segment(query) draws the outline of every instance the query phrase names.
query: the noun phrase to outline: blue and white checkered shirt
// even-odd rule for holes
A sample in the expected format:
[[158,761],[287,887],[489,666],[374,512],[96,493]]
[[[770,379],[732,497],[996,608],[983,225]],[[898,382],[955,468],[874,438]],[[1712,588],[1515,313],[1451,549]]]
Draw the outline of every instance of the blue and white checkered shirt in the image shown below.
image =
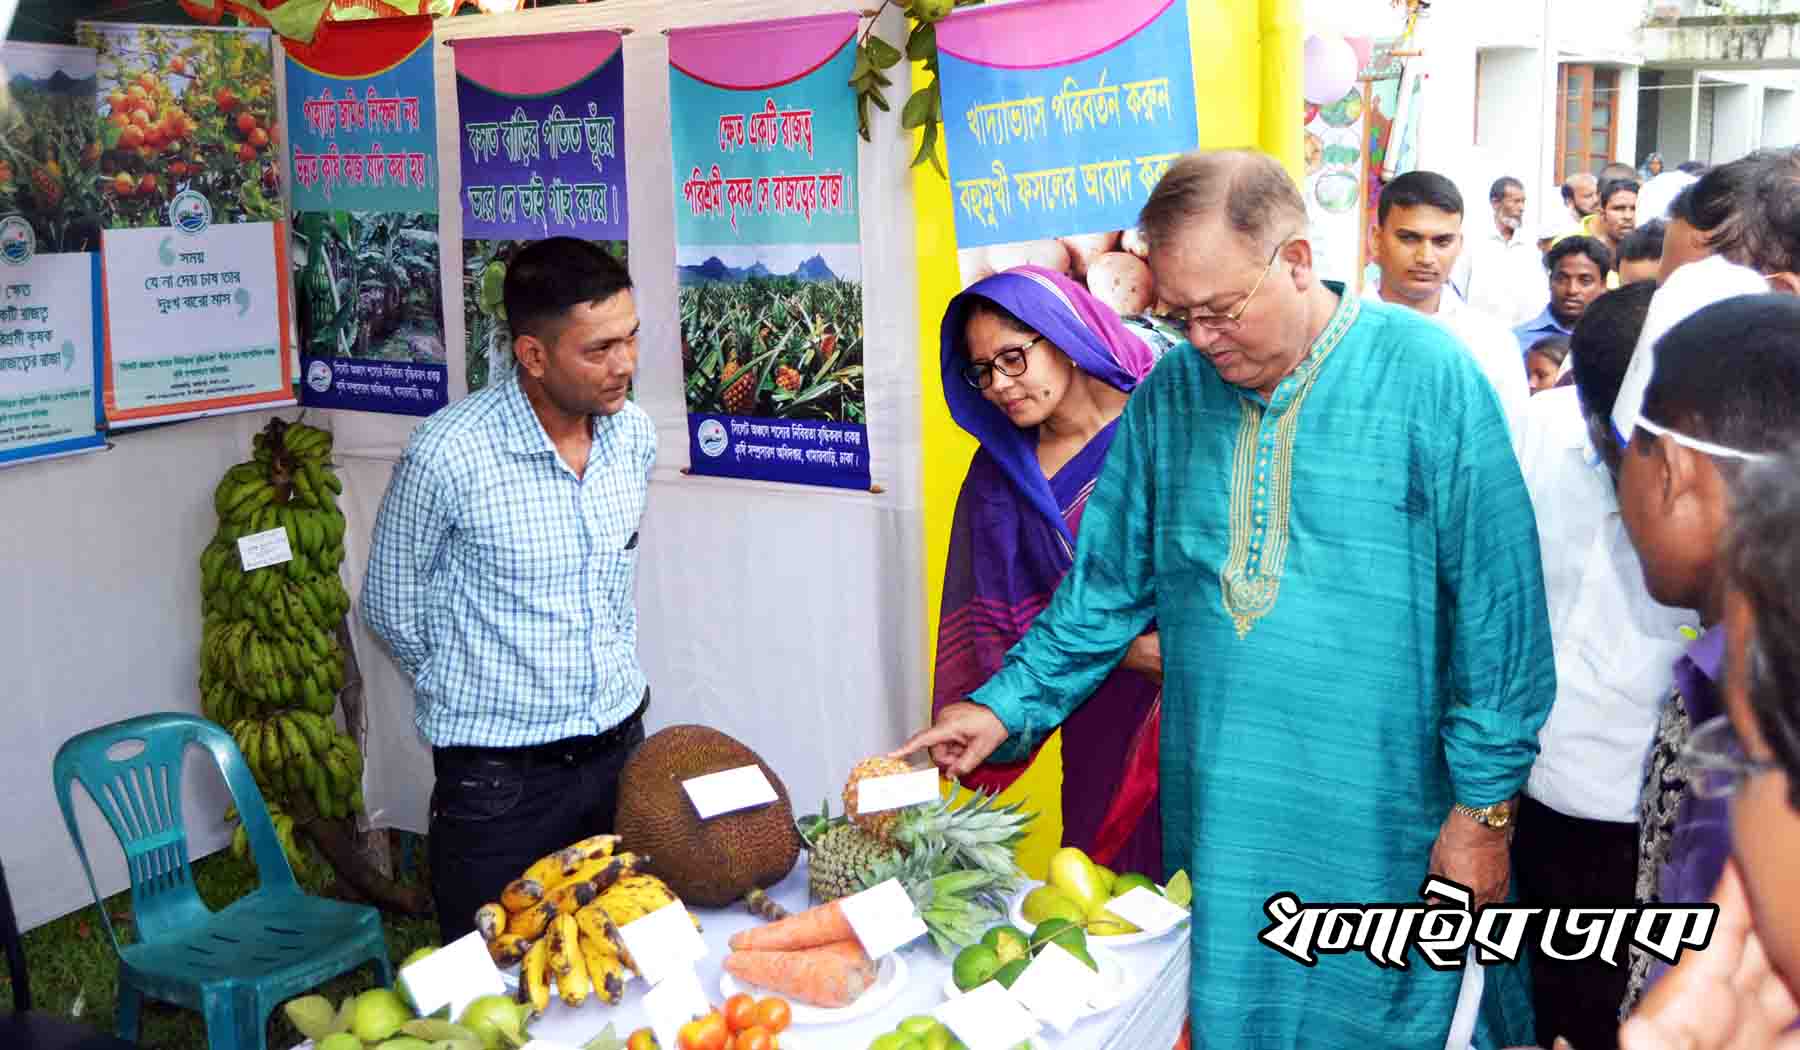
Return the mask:
[[635,578],[639,530],[656,450],[655,428],[647,415],[629,400],[617,414],[595,418],[593,443],[582,479],[563,463],[516,380],[506,379],[438,411],[417,428],[395,471],[378,515],[361,603],[364,620],[415,682],[417,728],[433,746],[521,747],[603,732],[632,714],[647,683],[636,656]]

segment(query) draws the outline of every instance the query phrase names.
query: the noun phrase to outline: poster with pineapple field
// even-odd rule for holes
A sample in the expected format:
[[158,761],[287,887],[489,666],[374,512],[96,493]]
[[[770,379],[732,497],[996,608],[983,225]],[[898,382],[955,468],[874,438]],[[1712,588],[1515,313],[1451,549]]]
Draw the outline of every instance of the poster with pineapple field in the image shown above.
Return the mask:
[[94,120],[97,128],[105,319],[103,393],[106,420],[114,428],[295,403],[285,288],[285,233],[279,203],[279,142],[270,33],[266,30],[187,28],[82,21],[77,36],[99,54]]
[[596,242],[625,262],[627,237],[623,110],[624,78],[620,35],[609,30],[563,34],[458,39],[454,50],[460,128],[463,253],[467,385],[471,393],[511,373],[511,338],[501,297],[507,263],[523,244],[564,235]]
[[871,487],[864,388],[862,273],[857,195],[858,141],[853,92],[845,90],[855,60],[856,13],[845,13],[770,22],[678,30],[670,32],[671,104],[681,342],[693,473],[860,489]]
[[97,64],[93,49],[7,42],[0,50],[6,83],[0,98],[0,466],[103,448],[95,342],[99,276],[97,193],[91,168],[99,158],[92,118]]
[[284,38],[293,184],[290,253],[295,304],[301,340],[302,402],[306,405],[425,416],[447,403],[447,382],[438,226],[438,188],[431,18],[420,16],[322,24],[310,45]]

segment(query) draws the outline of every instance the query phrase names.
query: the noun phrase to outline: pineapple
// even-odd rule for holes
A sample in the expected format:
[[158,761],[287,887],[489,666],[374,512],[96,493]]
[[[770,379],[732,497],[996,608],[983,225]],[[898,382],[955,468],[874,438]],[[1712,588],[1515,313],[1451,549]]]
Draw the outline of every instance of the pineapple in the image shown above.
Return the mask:
[[797,392],[802,384],[802,378],[800,373],[792,367],[784,365],[777,368],[775,374],[775,380],[778,386],[789,392]]
[[726,362],[720,379],[727,384],[721,400],[728,415],[749,415],[754,406],[754,397],[756,386],[755,371],[740,365],[734,358]]
[[951,867],[977,870],[1011,879],[1019,877],[1014,851],[1035,814],[1020,812],[1020,803],[998,806],[996,797],[976,790],[967,803],[956,807],[949,798],[895,812],[895,821],[890,837],[903,851],[941,850]]
[[859,814],[857,784],[864,779],[912,772],[911,767],[903,761],[883,756],[862,759],[852,770],[843,790],[843,799],[846,816],[865,832],[889,844],[897,844],[892,832],[899,819],[898,811],[886,811],[874,814]]
[[864,879],[874,871],[899,859],[898,851],[867,834],[852,824],[836,822],[809,841],[809,888],[813,900],[823,904],[865,889]]

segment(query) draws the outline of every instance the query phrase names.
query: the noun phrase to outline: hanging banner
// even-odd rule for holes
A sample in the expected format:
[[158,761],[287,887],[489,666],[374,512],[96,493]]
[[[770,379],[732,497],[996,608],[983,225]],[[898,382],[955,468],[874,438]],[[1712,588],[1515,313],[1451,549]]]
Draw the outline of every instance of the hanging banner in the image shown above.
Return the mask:
[[426,416],[448,401],[440,269],[432,19],[422,16],[323,23],[311,45],[286,38],[286,105],[293,173],[291,246],[293,289],[301,339],[302,401],[305,405]]
[[96,91],[97,60],[93,49],[8,42],[0,47],[0,65],[5,68],[6,90],[0,97],[0,466],[102,448],[99,387],[95,350],[100,228],[95,212],[98,153],[92,117]]
[[1341,281],[1357,292],[1366,254],[1364,176],[1366,166],[1364,85],[1353,85],[1340,100],[1325,106],[1307,102],[1304,112],[1303,139],[1304,171],[1300,189],[1307,209],[1315,270],[1326,280]]
[[288,341],[284,232],[280,223],[278,141],[270,34],[263,30],[228,30],[81,22],[77,34],[98,52],[98,118],[105,317],[104,410],[109,424],[116,427],[295,403]]
[[512,371],[511,340],[501,297],[506,265],[525,243],[560,236],[578,237],[598,243],[624,263],[627,259],[626,183],[623,150],[623,65],[620,35],[609,30],[527,37],[458,39],[454,50],[460,130],[467,382],[471,392]]
[[963,285],[1026,263],[1067,273],[1113,307],[1158,354],[1186,337],[1151,320],[1160,310],[1142,239],[1135,231],[1137,214],[1171,162],[1199,144],[1187,0],[1045,0],[1003,7],[958,10],[937,25],[941,106]]
[[871,485],[864,388],[864,325],[858,202],[858,140],[853,93],[845,87],[854,64],[857,15],[849,13],[763,23],[671,31],[671,109],[681,335],[692,473],[863,489]]

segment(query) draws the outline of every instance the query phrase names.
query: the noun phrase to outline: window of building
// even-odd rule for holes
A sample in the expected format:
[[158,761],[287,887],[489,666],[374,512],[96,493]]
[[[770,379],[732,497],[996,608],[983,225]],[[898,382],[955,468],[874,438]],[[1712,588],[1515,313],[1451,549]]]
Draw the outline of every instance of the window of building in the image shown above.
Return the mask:
[[1615,68],[1576,64],[1564,64],[1559,67],[1556,181],[1560,183],[1572,174],[1597,171],[1613,159],[1617,138],[1617,118],[1619,114],[1619,71]]

